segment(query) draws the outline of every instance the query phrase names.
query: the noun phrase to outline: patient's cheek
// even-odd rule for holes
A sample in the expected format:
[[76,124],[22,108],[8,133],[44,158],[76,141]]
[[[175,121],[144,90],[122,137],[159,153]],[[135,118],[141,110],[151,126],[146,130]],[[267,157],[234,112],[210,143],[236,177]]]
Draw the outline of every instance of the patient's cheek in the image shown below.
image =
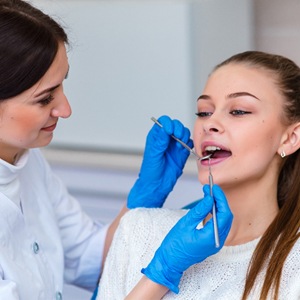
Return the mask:
[[209,184],[208,176],[208,172],[203,171],[203,170],[199,172],[199,169],[198,172],[198,179],[201,184],[202,185]]

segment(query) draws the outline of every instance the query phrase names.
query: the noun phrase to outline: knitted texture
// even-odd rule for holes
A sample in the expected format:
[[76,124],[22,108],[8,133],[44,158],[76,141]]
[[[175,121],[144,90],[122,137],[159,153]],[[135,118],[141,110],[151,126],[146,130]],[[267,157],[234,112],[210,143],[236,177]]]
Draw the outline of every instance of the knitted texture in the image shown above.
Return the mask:
[[[183,210],[157,209],[136,209],[128,212],[122,219],[116,233],[106,261],[99,287],[98,300],[122,300],[136,284],[142,276],[140,269],[147,266],[164,237],[171,228],[187,211]],[[170,291],[164,296],[163,300],[174,299],[191,300],[195,299],[216,300],[221,299],[240,300],[243,292],[248,265],[259,238],[243,245],[233,246],[224,246],[219,253],[208,258],[204,261],[191,267],[184,274],[179,285],[180,291],[178,295]],[[300,300],[300,244],[299,240],[288,256],[283,272],[279,300]],[[262,272],[255,289],[248,299],[257,300],[263,279]]]

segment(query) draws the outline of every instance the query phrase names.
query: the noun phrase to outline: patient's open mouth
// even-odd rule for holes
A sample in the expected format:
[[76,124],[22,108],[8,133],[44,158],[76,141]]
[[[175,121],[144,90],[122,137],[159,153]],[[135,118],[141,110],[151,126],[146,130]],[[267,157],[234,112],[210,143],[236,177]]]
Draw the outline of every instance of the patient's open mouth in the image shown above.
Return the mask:
[[230,156],[232,155],[231,151],[225,149],[219,148],[221,147],[210,145],[212,146],[206,146],[202,154],[204,156],[211,154],[211,159],[221,158],[225,158]]

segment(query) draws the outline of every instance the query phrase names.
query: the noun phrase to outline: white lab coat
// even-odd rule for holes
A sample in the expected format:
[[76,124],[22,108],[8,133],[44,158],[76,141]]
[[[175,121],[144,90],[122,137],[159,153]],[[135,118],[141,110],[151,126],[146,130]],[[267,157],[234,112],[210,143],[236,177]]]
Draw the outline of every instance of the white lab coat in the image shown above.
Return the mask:
[[99,275],[107,227],[92,221],[81,209],[77,201],[70,196],[62,183],[52,172],[49,166],[38,149],[26,151],[15,167],[0,160],[0,299],[11,300],[62,299],[63,281],[93,290],[96,285]]

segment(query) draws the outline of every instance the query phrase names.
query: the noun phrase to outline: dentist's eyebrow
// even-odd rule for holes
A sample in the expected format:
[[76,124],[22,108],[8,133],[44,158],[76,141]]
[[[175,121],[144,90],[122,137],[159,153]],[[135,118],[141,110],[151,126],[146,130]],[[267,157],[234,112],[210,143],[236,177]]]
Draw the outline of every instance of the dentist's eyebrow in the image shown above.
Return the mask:
[[[62,84],[58,84],[52,87],[50,87],[42,91],[35,95],[34,96],[35,98],[47,93],[51,92],[53,91],[61,85]],[[68,69],[65,76],[65,78],[66,80],[69,74],[70,67],[68,65]]]
[[35,95],[33,96],[36,98],[42,95],[53,91],[61,85],[59,84],[57,85],[56,85],[52,87],[50,87],[46,89]]

